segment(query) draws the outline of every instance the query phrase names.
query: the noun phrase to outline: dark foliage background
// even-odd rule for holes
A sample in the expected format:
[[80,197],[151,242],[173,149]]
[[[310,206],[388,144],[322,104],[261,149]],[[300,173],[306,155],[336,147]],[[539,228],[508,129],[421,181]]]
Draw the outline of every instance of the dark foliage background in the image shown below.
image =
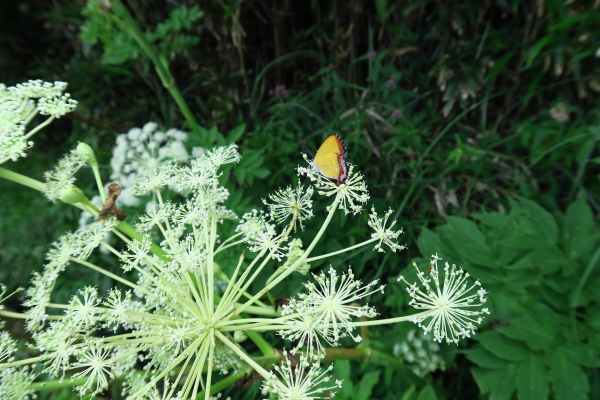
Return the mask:
[[[476,269],[491,293],[491,316],[485,321],[481,340],[443,351],[448,367],[414,384],[395,369],[371,363],[336,363],[336,374],[347,375],[356,390],[345,386],[341,398],[489,398],[600,398],[597,354],[600,349],[600,328],[597,287],[599,189],[599,168],[600,14],[598,1],[519,0],[505,1],[380,0],[312,1],[272,0],[124,1],[125,6],[169,69],[185,101],[201,128],[194,130],[164,86],[150,59],[123,30],[109,20],[110,2],[20,0],[0,3],[0,82],[10,86],[29,79],[64,80],[79,107],[35,136],[36,145],[25,160],[3,166],[39,179],[66,150],[82,140],[94,147],[108,177],[111,151],[116,135],[151,121],[192,132],[189,144],[214,145],[217,131],[226,134],[243,123],[247,127],[237,141],[249,162],[228,177],[228,185],[243,193],[229,204],[240,212],[261,205],[261,195],[296,182],[295,167],[304,163],[300,155],[306,147],[314,151],[327,135],[338,132],[345,140],[349,160],[366,175],[373,203],[381,209],[390,207],[403,228],[408,249],[400,254],[361,252],[314,267],[351,265],[364,281],[378,278],[395,286],[395,277],[415,259],[421,260],[436,251],[452,262]],[[77,228],[78,214],[66,206],[48,203],[37,193],[0,180],[0,280],[12,288],[27,285],[29,272],[40,269],[49,244],[65,231]],[[365,217],[339,217],[319,252],[352,244],[368,233]],[[384,317],[408,312],[399,286],[372,300]],[[407,332],[403,327],[370,331],[371,346],[387,351]],[[530,313],[551,322],[544,334],[551,337],[546,348],[521,325]],[[78,271],[66,274],[58,288],[66,293],[91,279]],[[534,393],[526,392],[528,371],[540,389]],[[557,365],[568,365],[573,376],[563,381]],[[282,288],[282,293],[293,293],[301,278]],[[591,243],[569,253],[574,241]],[[78,185],[91,190],[94,182],[83,179]],[[44,398],[67,398],[67,394],[46,393]],[[560,252],[547,257],[547,245]],[[18,298],[6,305],[19,310]],[[93,276],[102,288],[111,284]]]

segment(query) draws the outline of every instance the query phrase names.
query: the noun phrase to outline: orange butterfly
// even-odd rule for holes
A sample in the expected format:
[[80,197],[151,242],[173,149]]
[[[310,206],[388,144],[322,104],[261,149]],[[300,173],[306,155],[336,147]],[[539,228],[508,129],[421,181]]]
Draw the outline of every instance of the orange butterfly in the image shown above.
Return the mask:
[[345,182],[348,176],[348,167],[345,160],[346,156],[346,150],[341,138],[335,134],[328,137],[319,148],[314,158],[310,163],[320,174],[339,185]]

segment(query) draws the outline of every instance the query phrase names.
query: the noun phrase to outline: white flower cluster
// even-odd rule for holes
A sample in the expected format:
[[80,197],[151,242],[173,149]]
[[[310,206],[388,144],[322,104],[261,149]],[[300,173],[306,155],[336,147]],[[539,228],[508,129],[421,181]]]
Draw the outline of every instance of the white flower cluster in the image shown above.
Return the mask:
[[[16,161],[20,157],[26,157],[25,151],[33,146],[33,142],[29,140],[31,136],[54,119],[58,118],[75,109],[77,102],[70,97],[69,93],[63,94],[67,84],[59,81],[52,83],[35,80],[31,80],[25,83],[10,87],[0,84],[0,164],[8,160]],[[49,119],[29,132],[26,132],[26,127],[38,113],[42,115],[50,115]],[[38,99],[37,105],[34,99]]]
[[404,250],[406,247],[395,242],[397,239],[403,232],[402,228],[397,231],[392,230],[396,223],[396,221],[392,221],[388,227],[388,220],[392,213],[391,208],[385,213],[384,218],[379,218],[374,207],[373,207],[369,216],[368,225],[375,230],[371,237],[380,241],[375,245],[374,249],[380,252],[385,252],[382,246],[382,243],[386,245],[394,252]]
[[[329,197],[339,194],[341,195],[341,199],[339,208],[343,210],[347,214],[351,213],[356,214],[360,213],[364,204],[368,202],[370,198],[367,188],[362,175],[358,172],[354,172],[355,166],[348,163],[348,177],[344,183],[338,184],[326,178],[312,166],[306,167],[297,167],[299,177],[304,175],[314,182],[319,194]],[[304,156],[305,160],[310,163],[305,153]]]
[[45,194],[48,199],[54,202],[65,195],[69,190],[76,190],[72,185],[75,180],[74,176],[77,171],[86,163],[87,157],[79,153],[75,150],[73,150],[64,156],[53,170],[45,172],[44,176],[46,180],[46,189]]
[[[149,121],[143,128],[133,128],[127,133],[118,136],[111,161],[112,172],[111,180],[118,182],[122,189],[119,199],[122,204],[129,206],[140,206],[140,199],[134,197],[133,188],[134,184],[138,178],[149,173],[157,173],[159,166],[173,161],[180,162],[188,162],[189,156],[184,144],[187,140],[187,133],[174,129],[163,132],[158,129],[158,124]],[[201,147],[196,147],[191,150],[194,157],[200,157],[204,151]]]
[[300,357],[300,360],[295,360],[288,353],[284,351],[283,356],[285,360],[281,365],[275,365],[269,376],[264,382],[261,388],[264,395],[271,393],[277,395],[279,399],[284,400],[311,399],[317,399],[334,395],[329,391],[339,389],[342,385],[342,381],[336,380],[334,385],[328,384],[331,380],[330,372],[332,371],[334,365],[330,365],[327,369],[321,370],[319,362],[312,363],[305,357]]
[[318,285],[309,282],[304,284],[309,293],[300,293],[294,298],[290,299],[289,304],[283,306],[282,316],[290,328],[279,331],[280,335],[286,339],[299,342],[293,351],[298,351],[305,343],[308,349],[307,353],[317,360],[324,355],[320,337],[331,346],[338,346],[340,338],[351,337],[356,343],[362,340],[361,335],[353,335],[352,317],[365,317],[372,318],[378,315],[373,307],[356,305],[355,302],[378,291],[383,293],[385,285],[374,288],[377,284],[377,279],[363,286],[361,280],[355,280],[351,269],[339,276],[335,270],[330,267],[327,277],[323,271],[318,275],[312,274]]
[[[410,319],[427,333],[433,331],[433,339],[440,343],[444,340],[448,343],[458,344],[459,338],[467,338],[474,334],[477,329],[476,324],[481,324],[483,319],[481,315],[490,313],[487,308],[478,309],[486,302],[486,293],[478,280],[469,286],[469,274],[461,268],[457,269],[456,265],[444,264],[444,280],[441,286],[439,280],[438,261],[442,259],[434,254],[428,267],[430,278],[426,277],[424,272],[419,270],[415,262],[413,265],[418,271],[417,275],[423,286],[423,291],[416,283],[411,284],[401,276],[397,279],[408,284],[407,291],[411,298],[410,305],[417,309],[426,310]],[[433,279],[434,287],[430,284]]]
[[438,353],[440,349],[438,343],[427,339],[426,335],[421,331],[417,332],[412,328],[407,335],[406,340],[395,344],[393,348],[393,352],[394,356],[401,358],[404,363],[408,365],[411,370],[419,377],[423,377],[429,373],[438,369],[445,370],[445,362]]
[[95,222],[85,229],[81,229],[73,233],[67,233],[59,238],[53,245],[46,255],[47,262],[43,273],[33,272],[32,285],[27,291],[27,299],[23,305],[30,308],[28,315],[28,326],[29,330],[35,330],[42,326],[47,317],[46,311],[54,285],[59,274],[73,261],[85,261],[91,253],[101,242],[106,234],[110,232],[120,222],[115,218],[108,218]]
[[312,187],[305,189],[299,184],[294,190],[290,187],[284,189],[280,189],[268,197],[273,202],[270,203],[263,199],[264,204],[268,206],[271,218],[278,223],[283,223],[288,217],[292,216],[292,223],[295,227],[296,220],[303,230],[303,220],[307,220],[313,217],[311,196],[312,197],[314,190]]
[[[405,248],[395,243],[402,231],[394,231],[389,210],[382,219],[373,210],[368,220],[375,233],[365,241],[342,250],[310,257],[339,207],[347,213],[359,213],[369,198],[362,176],[350,167],[347,181],[337,185],[308,170],[303,172],[315,180],[320,195],[335,196],[317,233],[303,250],[302,240],[292,237],[295,225],[312,217],[312,190],[300,186],[281,190],[270,197],[269,213],[254,210],[241,217],[235,233],[221,241],[221,221],[237,218],[225,205],[230,192],[219,184],[221,165],[240,161],[240,154],[235,145],[213,148],[191,161],[180,151],[183,142],[174,132],[165,141],[154,125],[149,124],[119,140],[127,145],[114,152],[122,155],[121,170],[138,178],[130,184],[134,195],[154,194],[156,201],[132,227],[111,216],[60,238],[48,253],[43,273],[36,273],[26,294],[27,324],[40,355],[28,360],[15,360],[16,343],[6,334],[0,335],[0,398],[35,398],[31,387],[39,372],[63,380],[67,375],[82,397],[101,394],[113,379],[123,380],[123,395],[130,399],[181,400],[195,398],[209,398],[214,372],[254,372],[264,379],[262,390],[284,399],[309,399],[334,396],[331,391],[342,386],[339,380],[332,384],[331,367],[323,369],[319,366],[328,352],[324,346],[338,346],[345,341],[359,343],[366,331],[357,332],[357,327],[412,320],[428,331],[434,331],[434,339],[455,341],[474,332],[474,317],[486,312],[472,309],[486,300],[483,288],[472,294],[478,283],[467,288],[466,272],[446,265],[444,285],[438,283],[437,257],[432,260],[431,273],[436,288],[419,272],[425,290],[409,285],[410,304],[425,311],[412,316],[377,321],[375,308],[361,302],[368,296],[385,290],[376,280],[363,285],[351,269],[341,274],[332,268],[313,275],[314,282],[304,283],[304,293],[273,303],[282,305],[281,313],[260,300],[293,272],[308,273],[311,262],[375,243],[375,251],[384,245],[395,251]],[[50,300],[58,274],[71,265],[92,270],[118,282],[123,288],[111,288],[104,298],[95,286],[82,287],[65,305]],[[290,354],[284,352],[269,372],[262,361],[248,354],[237,342],[249,337],[270,360],[280,354],[258,333],[270,330],[293,342]],[[75,152],[62,159],[55,171],[47,173],[49,192],[56,193],[72,184],[72,175],[85,162]],[[115,255],[125,275],[93,265],[90,254],[98,245]],[[255,254],[247,258],[242,250],[236,264],[226,265],[232,257],[219,253],[239,244]],[[163,200],[162,189],[169,187],[186,195],[181,203]],[[261,285],[263,276],[274,259],[280,261],[287,252],[287,260]],[[125,241],[124,251],[113,247],[104,239],[110,231]],[[227,285],[216,295],[217,277]],[[143,163],[147,168],[143,174],[138,173]],[[159,143],[174,151],[160,150]]]

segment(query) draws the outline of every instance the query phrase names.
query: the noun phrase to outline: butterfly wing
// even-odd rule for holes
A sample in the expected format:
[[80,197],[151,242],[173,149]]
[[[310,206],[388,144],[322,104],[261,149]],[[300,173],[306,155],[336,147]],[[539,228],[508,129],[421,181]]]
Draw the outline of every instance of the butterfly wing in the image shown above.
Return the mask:
[[335,180],[337,184],[343,183],[347,176],[347,167],[345,161],[346,151],[342,141],[337,135],[330,135],[323,143],[317,152],[312,163],[320,173],[330,179]]

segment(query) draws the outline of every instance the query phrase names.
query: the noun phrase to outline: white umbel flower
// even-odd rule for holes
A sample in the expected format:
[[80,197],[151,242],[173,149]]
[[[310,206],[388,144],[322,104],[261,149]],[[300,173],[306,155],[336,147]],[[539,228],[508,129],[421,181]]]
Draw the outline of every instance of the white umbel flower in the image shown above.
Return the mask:
[[420,331],[418,333],[412,328],[408,333],[404,341],[394,344],[393,351],[394,356],[402,359],[405,364],[418,376],[423,377],[429,373],[440,369],[445,371],[445,361],[439,354],[440,347],[437,342],[428,340],[424,332]]
[[47,198],[53,202],[60,198],[63,189],[75,181],[74,175],[86,162],[86,157],[73,150],[61,159],[53,170],[45,172],[44,176],[46,180],[46,189],[45,194]]
[[[68,93],[62,94],[67,85],[64,81],[51,83],[38,80],[31,80],[25,83],[10,87],[0,84],[0,164],[9,160],[15,161],[20,157],[26,157],[25,151],[34,145],[29,139],[33,134],[53,120],[73,110],[77,104],[76,100],[71,99]],[[27,134],[27,126],[38,113],[51,116],[46,122],[31,130]]]
[[18,368],[9,368],[4,370],[0,370],[0,399],[8,399],[31,400],[38,399],[34,389],[32,389],[32,384],[38,375],[37,373],[30,368],[30,365]]
[[333,397],[332,390],[336,390],[341,387],[342,381],[336,379],[334,385],[331,384],[332,378],[330,374],[333,368],[332,364],[324,370],[320,368],[320,362],[310,363],[305,357],[301,357],[298,362],[294,362],[285,350],[283,353],[285,360],[281,365],[275,365],[270,377],[263,382],[262,389],[263,393],[272,393],[277,395],[280,400],[297,400],[320,399],[325,395],[328,397]]
[[85,383],[77,388],[81,395],[87,394],[96,395],[108,387],[109,381],[115,376],[111,370],[113,362],[110,358],[110,352],[107,351],[100,347],[95,347],[77,356],[79,361],[73,364],[73,369],[79,370],[83,367],[83,371],[77,373],[72,376],[72,380],[76,380],[82,378],[87,378]]
[[405,246],[399,244],[394,241],[403,233],[402,229],[395,231],[391,228],[395,227],[396,221],[392,221],[391,224],[387,225],[389,218],[393,211],[390,209],[385,213],[384,218],[379,218],[373,206],[370,214],[368,223],[370,227],[376,231],[372,234],[372,238],[376,238],[380,241],[375,245],[374,249],[380,252],[385,252],[382,246],[382,243],[386,245],[394,252],[404,250]]
[[[339,207],[347,214],[357,214],[361,212],[364,204],[367,203],[370,197],[362,175],[358,172],[354,173],[354,165],[348,164],[348,178],[344,183],[338,184],[322,176],[318,171],[311,167],[297,167],[299,177],[304,175],[314,182],[319,194],[329,197],[336,195],[339,193],[342,195]],[[307,155],[303,154],[304,158],[308,161]]]
[[[486,301],[486,293],[478,280],[471,284],[469,280],[469,274],[461,268],[457,268],[455,264],[451,266],[446,262],[444,268],[444,280],[441,286],[439,281],[438,262],[440,258],[435,254],[431,260],[429,269],[430,278],[426,277],[424,272],[420,271],[415,263],[412,263],[418,271],[417,275],[423,286],[423,291],[415,284],[410,284],[401,276],[397,279],[407,283],[407,290],[411,298],[410,305],[417,309],[425,310],[430,312],[419,314],[411,320],[427,333],[433,331],[433,339],[441,343],[443,339],[448,343],[458,344],[459,338],[467,338],[474,334],[477,329],[476,324],[481,324],[484,314],[489,314],[488,308],[480,308]],[[433,279],[434,287],[429,284]]]
[[[187,133],[175,129],[171,129],[165,132],[159,131],[157,123],[149,122],[142,128],[133,128],[126,134],[121,134],[117,138],[111,162],[112,171],[111,180],[117,181],[123,187],[119,200],[123,204],[129,206],[136,206],[140,205],[140,200],[134,196],[133,189],[134,184],[139,177],[157,172],[159,166],[172,161],[181,162],[187,162],[189,157],[184,145],[187,140]],[[144,193],[147,191],[145,186],[139,190]]]
[[303,186],[299,185],[293,189],[289,187],[285,189],[279,189],[273,194],[269,195],[270,203],[263,199],[264,204],[268,206],[271,218],[278,223],[282,223],[291,216],[295,227],[296,220],[303,230],[303,220],[307,220],[313,217],[312,206],[312,202],[311,198],[314,190],[311,186],[305,190]]
[[330,346],[338,346],[339,339],[349,336],[356,342],[361,342],[361,336],[353,333],[355,328],[352,324],[352,318],[366,317],[372,318],[378,315],[373,307],[355,305],[357,301],[379,291],[383,293],[384,285],[376,287],[378,280],[373,281],[363,286],[361,280],[355,280],[351,268],[340,276],[331,266],[327,276],[323,271],[318,275],[312,274],[318,284],[316,285],[311,282],[303,284],[309,293],[300,293],[296,298],[291,298],[289,304],[283,306],[282,314],[286,323],[291,324],[291,328],[278,332],[281,336],[289,340],[298,341],[298,346],[293,350],[297,350],[306,342],[308,349],[308,354],[314,354],[317,359],[322,355],[322,348],[319,338],[323,338]]

